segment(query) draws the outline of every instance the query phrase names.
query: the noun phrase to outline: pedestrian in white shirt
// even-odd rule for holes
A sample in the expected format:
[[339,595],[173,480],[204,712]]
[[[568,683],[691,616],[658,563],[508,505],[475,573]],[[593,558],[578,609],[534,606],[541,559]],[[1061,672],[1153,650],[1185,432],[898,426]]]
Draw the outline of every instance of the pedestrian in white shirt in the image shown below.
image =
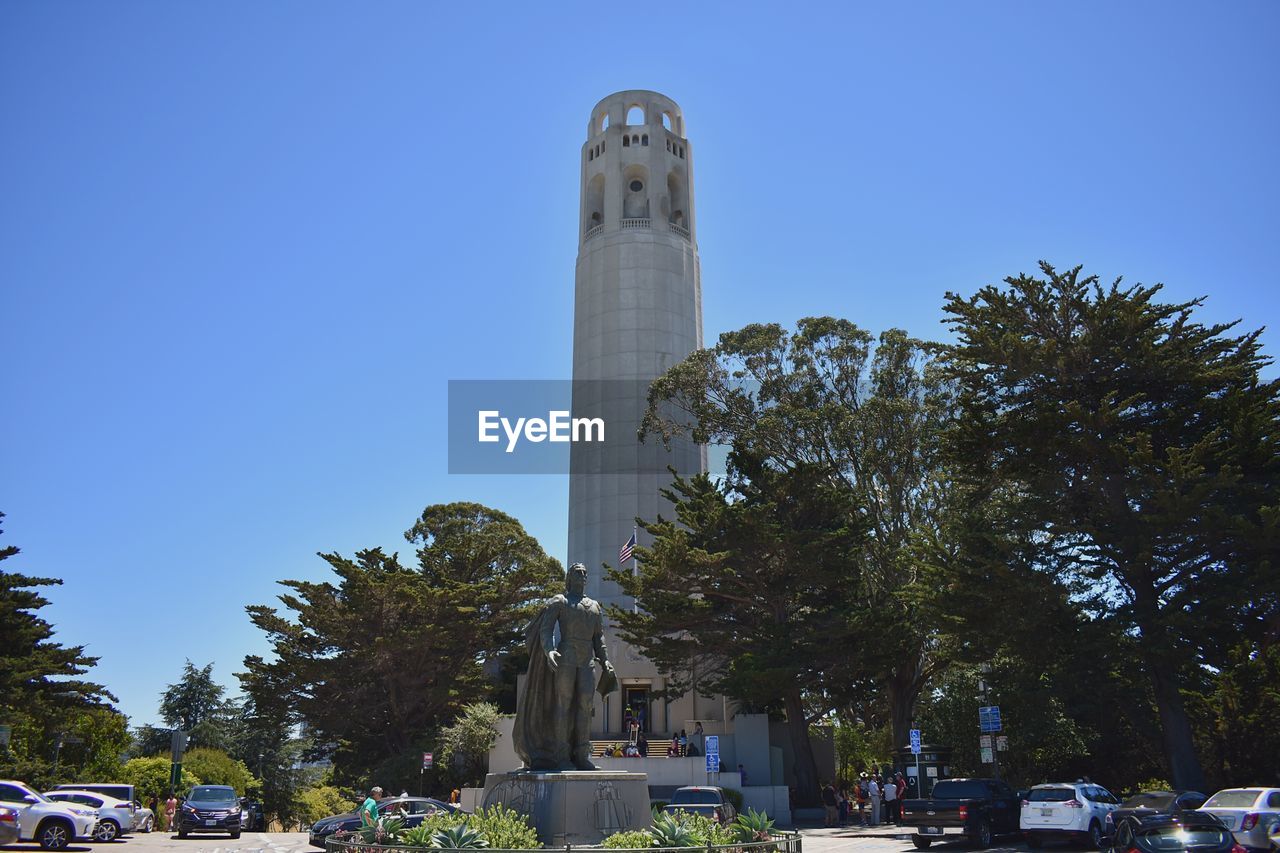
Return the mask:
[[883,789],[883,793],[885,813],[885,823],[890,823],[894,822],[895,811],[897,796],[897,787],[891,776],[885,783]]
[[870,810],[871,825],[877,827],[880,823],[881,789],[875,776],[873,775],[869,784]]

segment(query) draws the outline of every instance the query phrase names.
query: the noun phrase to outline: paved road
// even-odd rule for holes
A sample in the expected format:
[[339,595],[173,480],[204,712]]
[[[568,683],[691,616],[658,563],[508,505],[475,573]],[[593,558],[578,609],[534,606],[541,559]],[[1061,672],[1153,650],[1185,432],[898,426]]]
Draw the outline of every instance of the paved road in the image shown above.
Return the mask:
[[[169,833],[154,832],[149,834],[137,834],[109,843],[79,844],[68,847],[68,853],[320,853],[319,849],[310,847],[305,833],[246,833],[234,840],[224,835],[193,835],[183,840]],[[803,853],[916,853],[907,835],[894,835],[894,829],[863,830],[851,828],[803,828]],[[1019,838],[1007,837],[997,840],[987,853],[1021,853],[1028,850]],[[971,849],[962,841],[935,843],[930,849],[930,853],[965,853]],[[27,843],[3,847],[6,853],[39,853],[38,845]]]

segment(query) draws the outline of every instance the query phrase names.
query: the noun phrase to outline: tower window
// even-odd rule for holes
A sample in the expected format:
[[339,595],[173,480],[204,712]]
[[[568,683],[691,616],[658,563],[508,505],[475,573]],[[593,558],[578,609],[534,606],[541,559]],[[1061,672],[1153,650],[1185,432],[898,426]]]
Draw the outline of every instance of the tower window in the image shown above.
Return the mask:
[[630,142],[628,137],[627,136],[623,136],[623,145],[624,147],[628,147],[630,146]]
[[588,158],[590,162],[594,159],[594,151],[593,149],[589,149],[588,154]]
[[649,138],[647,134],[643,134],[641,138],[641,142],[642,146],[649,146]]
[[628,108],[626,116],[626,125],[645,125],[645,117],[643,108],[638,105],[633,105]]
[[641,192],[644,188],[643,183],[639,180],[633,180],[629,185],[629,189],[633,192]]

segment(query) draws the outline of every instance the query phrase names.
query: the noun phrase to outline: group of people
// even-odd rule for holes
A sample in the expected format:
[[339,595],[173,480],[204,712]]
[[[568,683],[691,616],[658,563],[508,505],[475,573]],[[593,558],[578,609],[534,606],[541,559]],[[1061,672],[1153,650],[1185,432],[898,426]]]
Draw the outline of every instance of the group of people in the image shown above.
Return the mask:
[[605,749],[604,756],[609,757],[625,757],[632,758],[647,757],[649,744],[644,734],[640,731],[634,741],[628,741],[625,745],[620,743],[614,743]]
[[882,775],[877,767],[871,772],[862,772],[859,778],[850,782],[841,779],[835,784],[828,782],[824,784],[821,795],[825,813],[824,826],[844,826],[854,821],[861,826],[877,826],[883,823],[901,824],[901,803],[909,793],[909,786],[902,772],[887,772]]

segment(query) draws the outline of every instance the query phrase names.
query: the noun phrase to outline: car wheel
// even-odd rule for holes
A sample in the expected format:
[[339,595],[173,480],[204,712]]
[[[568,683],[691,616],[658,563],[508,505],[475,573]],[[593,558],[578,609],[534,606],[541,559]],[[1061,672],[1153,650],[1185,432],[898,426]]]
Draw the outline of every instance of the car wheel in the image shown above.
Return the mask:
[[145,833],[151,833],[154,829],[154,817],[147,817],[144,822],[140,830]]
[[1030,849],[1040,849],[1043,843],[1043,842],[1039,835],[1032,833],[1028,833],[1026,836],[1026,843]]
[[1091,821],[1087,833],[1087,843],[1090,849],[1101,850],[1103,842],[1101,827],[1097,821]]
[[180,828],[178,830],[178,836],[181,840],[181,838],[186,838],[188,834],[187,830]]
[[95,840],[103,842],[112,842],[118,837],[120,829],[117,823],[112,820],[108,819],[100,822],[97,826],[94,832],[94,836]]
[[990,846],[992,838],[991,828],[990,823],[984,820],[979,822],[975,830],[970,837],[971,846],[977,849],[985,849]]
[[912,842],[916,849],[923,850],[928,849],[932,842],[932,839],[927,838],[917,835],[912,835]]
[[41,825],[38,830],[36,839],[43,850],[61,850],[67,847],[72,837],[73,832],[72,828],[67,822],[60,820],[50,820]]
[[230,838],[235,839],[240,838],[241,834],[240,830],[230,832]]

